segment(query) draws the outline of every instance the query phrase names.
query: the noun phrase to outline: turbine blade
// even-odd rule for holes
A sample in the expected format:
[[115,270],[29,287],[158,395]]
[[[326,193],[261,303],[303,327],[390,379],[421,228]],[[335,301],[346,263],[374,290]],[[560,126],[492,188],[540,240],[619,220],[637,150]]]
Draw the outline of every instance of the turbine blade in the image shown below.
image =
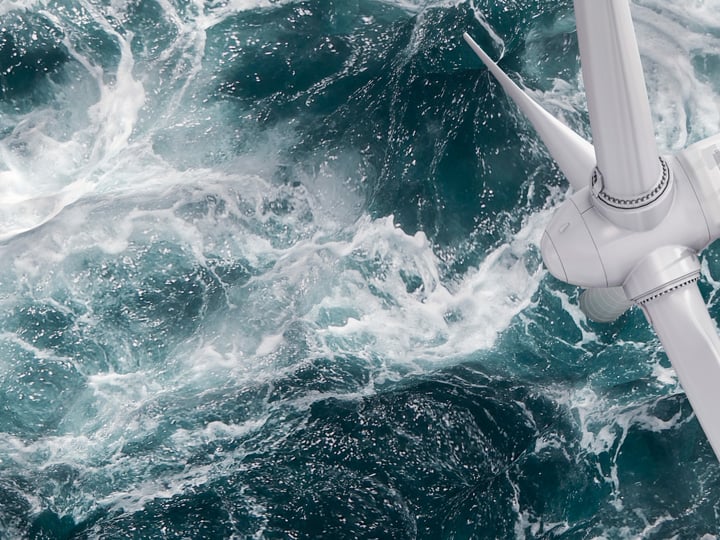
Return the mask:
[[718,389],[720,382],[720,341],[714,321],[710,318],[707,308],[696,283],[685,286],[647,301],[642,307],[655,330],[678,376],[681,385],[716,455],[720,460],[720,393]]
[[720,237],[720,215],[718,208],[719,193],[717,187],[720,180],[720,133],[695,143],[676,154],[680,168],[688,177],[699,201],[708,227],[708,236],[706,242],[708,243]]
[[591,144],[544,109],[510,79],[467,33],[463,33],[464,39],[497,80],[508,95],[516,104],[529,120],[546,146],[549,152],[574,189],[579,190],[590,185],[591,176],[596,164],[595,153]]
[[574,0],[574,4],[582,70],[598,167],[602,174],[605,193],[617,199],[630,200],[643,196],[654,188],[662,174],[642,66],[632,21],[628,0]]
[[628,299],[622,287],[609,287],[607,288],[593,288],[585,290],[580,296],[579,303],[581,309],[588,319],[597,322],[606,323],[613,322],[629,309],[633,306],[633,302]]

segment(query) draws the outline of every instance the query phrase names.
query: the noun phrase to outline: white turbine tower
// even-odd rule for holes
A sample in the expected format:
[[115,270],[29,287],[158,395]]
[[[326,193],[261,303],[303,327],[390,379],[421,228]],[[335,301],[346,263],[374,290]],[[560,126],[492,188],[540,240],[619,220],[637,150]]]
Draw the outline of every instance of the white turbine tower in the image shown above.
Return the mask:
[[586,288],[580,299],[581,308],[594,321],[612,321],[634,304],[641,308],[660,339],[715,454],[720,458],[720,339],[697,285],[701,270],[697,254],[720,235],[720,135],[712,136],[673,155],[659,156],[628,0],[574,0],[578,39],[593,140],[592,145],[548,113],[513,82],[466,33],[468,43],[531,122],[574,189],[574,194],[557,209],[541,241],[542,258],[551,274],[562,281]]

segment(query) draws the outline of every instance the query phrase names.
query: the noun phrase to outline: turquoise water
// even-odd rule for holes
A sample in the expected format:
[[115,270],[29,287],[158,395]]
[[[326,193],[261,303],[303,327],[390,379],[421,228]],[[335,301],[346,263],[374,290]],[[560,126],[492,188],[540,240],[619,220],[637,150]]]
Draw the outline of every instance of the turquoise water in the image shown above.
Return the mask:
[[[568,187],[536,137],[460,38],[466,29],[546,107],[588,136],[571,1],[314,0],[3,0],[0,4],[0,457],[0,538],[427,538],[715,538],[720,524],[720,468],[656,339],[636,309],[609,326],[587,322],[577,307],[578,291],[551,278],[540,262],[538,239]],[[632,4],[661,149],[671,151],[720,131],[720,0],[677,2],[642,0]],[[704,252],[702,291],[719,321],[720,251],[713,246]]]

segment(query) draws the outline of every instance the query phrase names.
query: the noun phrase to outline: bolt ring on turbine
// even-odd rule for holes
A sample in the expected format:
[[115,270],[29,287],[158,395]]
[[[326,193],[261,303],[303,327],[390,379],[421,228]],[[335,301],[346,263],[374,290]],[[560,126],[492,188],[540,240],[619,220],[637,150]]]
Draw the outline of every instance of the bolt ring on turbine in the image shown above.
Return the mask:
[[607,194],[604,190],[604,184],[602,174],[596,166],[593,172],[591,185],[593,195],[609,206],[620,209],[637,209],[652,203],[662,195],[670,184],[671,173],[668,165],[664,159],[660,156],[661,170],[661,176],[656,185],[649,191],[639,197],[631,199],[621,199]]

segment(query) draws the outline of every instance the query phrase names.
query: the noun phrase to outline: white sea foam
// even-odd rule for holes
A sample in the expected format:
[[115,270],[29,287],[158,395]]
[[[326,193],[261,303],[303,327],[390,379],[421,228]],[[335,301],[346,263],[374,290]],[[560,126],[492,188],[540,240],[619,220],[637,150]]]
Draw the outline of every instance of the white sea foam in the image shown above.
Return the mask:
[[[407,235],[395,225],[391,217],[373,221],[365,219],[359,221],[355,235],[347,242],[320,242],[316,239],[293,248],[281,260],[287,275],[301,281],[309,268],[321,261],[344,261],[349,268],[333,278],[334,284],[325,290],[321,298],[316,298],[305,318],[314,324],[322,312],[335,310],[350,314],[342,320],[323,327],[318,334],[328,348],[334,349],[340,341],[344,350],[362,354],[370,344],[388,362],[411,366],[417,363],[442,361],[492,347],[499,332],[505,329],[514,316],[528,306],[544,274],[537,262],[528,262],[526,255],[529,249],[537,246],[549,213],[541,212],[531,216],[513,240],[491,252],[480,266],[455,282],[444,282],[441,276],[440,262],[424,234]],[[365,264],[370,260],[380,266],[379,271],[369,277],[355,269],[353,263]],[[412,285],[407,284],[409,279],[416,280]],[[303,290],[299,282],[295,288]]]
[[659,141],[663,150],[675,150],[720,131],[720,111],[714,89],[706,75],[716,78],[717,74],[710,73],[699,77],[693,61],[704,54],[713,58],[720,44],[720,39],[700,30],[699,20],[703,20],[703,27],[714,18],[711,14],[713,2],[706,3],[702,10],[698,2],[687,10],[677,11],[669,3],[642,2],[632,10],[649,91],[649,95]]
[[[77,51],[69,37],[63,42],[73,59],[85,69],[90,80],[94,80],[100,97],[95,103],[84,103],[82,99],[93,99],[80,90],[70,104],[71,108],[86,106],[87,124],[68,136],[55,131],[64,132],[70,127],[62,117],[48,109],[34,110],[17,122],[10,136],[0,141],[0,160],[6,170],[1,173],[3,182],[0,204],[0,239],[8,239],[43,225],[57,216],[63,209],[97,189],[97,184],[103,179],[108,182],[107,174],[117,167],[117,155],[123,153],[135,153],[129,140],[144,102],[144,88],[133,77],[133,61],[129,41],[114,30],[104,17],[96,14],[96,20],[110,36],[115,38],[120,48],[120,61],[111,83],[105,82],[106,74],[103,69]],[[58,17],[46,13],[47,17],[61,27]]]
[[[163,368],[134,368],[132,357],[117,360],[117,372],[89,374],[86,387],[62,422],[63,435],[45,437],[30,444],[10,437],[0,453],[21,468],[67,464],[82,470],[88,479],[115,478],[112,491],[87,491],[85,501],[54,501],[58,511],[69,512],[79,518],[99,504],[130,510],[140,508],[151,498],[170,497],[223,472],[220,464],[167,479],[127,484],[117,480],[129,469],[137,471],[146,467],[142,458],[122,454],[124,444],[153,434],[162,418],[151,412],[167,396],[207,392],[225,383],[235,387],[271,381],[297,368],[283,360],[284,333],[298,320],[316,329],[309,355],[355,354],[375,369],[375,379],[398,378],[408,370],[424,370],[423,364],[446,363],[453,357],[492,347],[497,336],[516,314],[528,306],[544,275],[535,258],[526,260],[527,250],[536,248],[550,211],[533,214],[515,238],[490,253],[482,265],[453,281],[443,279],[441,264],[425,234],[408,235],[395,225],[392,217],[374,220],[365,216],[339,235],[321,230],[309,238],[279,248],[245,230],[237,240],[248,260],[273,261],[271,269],[251,280],[243,305],[254,304],[265,310],[262,333],[246,334],[241,325],[252,314],[238,310],[239,321],[224,319],[200,332],[200,337],[185,344]],[[19,275],[34,267],[41,272],[50,264],[56,265],[95,246],[122,259],[134,233],[162,223],[164,235],[187,247],[197,264],[206,264],[206,244],[224,231],[224,224],[208,231],[201,220],[191,224],[173,212],[183,206],[178,200],[161,203],[161,208],[100,215],[92,228],[76,226],[103,198],[87,198],[53,220],[52,229],[69,237],[60,243],[55,235],[38,235],[38,241],[14,259]],[[198,444],[249,435],[264,425],[262,416],[241,424],[210,423],[175,431],[169,441],[174,460],[185,460]],[[306,411],[315,401],[332,397],[355,399],[373,392],[373,380],[364,388],[346,392],[310,392],[282,405]],[[209,193],[230,195],[227,182],[221,179],[205,187]],[[344,310],[350,315],[330,323],[321,322],[323,311]],[[182,191],[172,193],[186,201],[199,197],[195,190]],[[247,199],[258,196],[251,182]],[[83,324],[95,324],[90,311]],[[122,209],[125,205],[121,196],[114,201]],[[87,294],[77,291],[78,301]]]
[[680,410],[666,420],[659,418],[651,412],[664,395],[638,402],[622,402],[603,396],[588,385],[570,391],[559,387],[550,390],[551,395],[570,410],[577,419],[579,429],[581,433],[580,447],[591,456],[608,455],[608,461],[598,460],[596,464],[598,477],[608,484],[612,491],[611,503],[618,512],[624,510],[623,486],[621,485],[618,458],[623,450],[623,446],[630,430],[638,429],[659,433],[680,428],[685,423],[693,420],[694,416],[687,416]]
[[485,30],[495,43],[499,50],[499,54],[495,61],[497,61],[503,57],[505,53],[505,41],[497,34],[488,21],[485,15],[473,0],[469,0],[469,4],[477,21]]

